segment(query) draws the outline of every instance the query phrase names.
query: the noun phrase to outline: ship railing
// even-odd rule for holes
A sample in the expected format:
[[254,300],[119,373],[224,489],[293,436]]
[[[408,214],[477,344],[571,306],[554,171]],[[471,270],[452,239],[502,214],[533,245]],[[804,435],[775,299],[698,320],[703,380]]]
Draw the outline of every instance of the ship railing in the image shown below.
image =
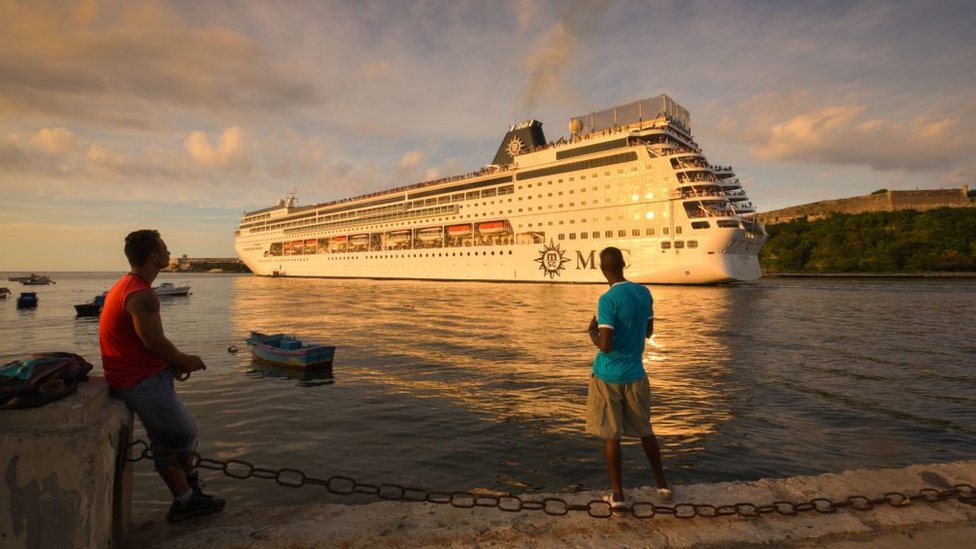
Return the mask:
[[699,197],[720,197],[724,198],[726,196],[723,190],[717,189],[714,190],[686,188],[670,192],[670,198],[674,198],[687,199]]
[[735,210],[729,205],[723,207],[711,206],[701,202],[690,201],[684,204],[684,208],[687,216],[694,219],[700,218],[723,217],[734,217],[736,214]]
[[677,179],[680,184],[693,183],[717,183],[715,176],[709,172],[693,172],[691,173],[677,172]]

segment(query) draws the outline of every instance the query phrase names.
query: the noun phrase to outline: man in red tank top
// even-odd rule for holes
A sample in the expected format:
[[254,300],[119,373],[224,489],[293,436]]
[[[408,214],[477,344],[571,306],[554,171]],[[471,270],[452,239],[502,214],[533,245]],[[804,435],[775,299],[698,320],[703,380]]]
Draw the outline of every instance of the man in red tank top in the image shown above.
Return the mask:
[[225,500],[203,493],[193,461],[197,438],[197,423],[177,396],[174,387],[174,377],[207,368],[200,357],[181,352],[163,333],[159,300],[151,286],[158,273],[169,264],[169,250],[157,231],[145,229],[130,233],[125,239],[125,252],[131,268],[107,293],[99,322],[99,339],[104,373],[114,395],[124,400],[129,408],[138,416],[149,437],[155,467],[175,498],[166,519],[171,522],[218,512],[224,507]]

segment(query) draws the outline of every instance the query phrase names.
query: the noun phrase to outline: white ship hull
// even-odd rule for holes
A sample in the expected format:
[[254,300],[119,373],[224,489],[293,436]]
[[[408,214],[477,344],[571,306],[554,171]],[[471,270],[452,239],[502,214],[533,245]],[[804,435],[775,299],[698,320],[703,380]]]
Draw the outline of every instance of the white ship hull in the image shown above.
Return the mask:
[[[641,283],[676,284],[713,284],[757,280],[761,274],[756,254],[732,254],[710,253],[703,248],[696,251],[677,250],[669,254],[660,254],[651,241],[636,240],[595,240],[584,246],[575,245],[567,248],[509,246],[471,247],[460,250],[416,250],[393,252],[356,252],[344,254],[341,259],[322,254],[281,257],[264,257],[262,253],[237,250],[242,260],[256,275],[269,276],[395,279],[422,279],[452,281],[537,282],[570,283],[606,283],[598,264],[599,251],[607,246],[615,246],[624,251],[628,264],[625,273],[628,279]],[[553,254],[553,259],[545,268],[542,262],[547,254]],[[728,234],[729,239],[742,238],[741,234]]]
[[601,131],[591,122],[590,134],[573,136],[568,142],[525,148],[526,130],[541,133],[541,124],[534,122],[512,127],[495,160],[510,150],[511,163],[468,176],[425,183],[337,202],[294,208],[291,199],[272,208],[246,213],[236,233],[236,251],[243,262],[257,275],[269,276],[563,283],[605,283],[598,260],[600,250],[611,245],[623,250],[628,264],[624,275],[634,282],[666,284],[712,284],[757,280],[761,274],[757,256],[767,236],[761,226],[735,212],[688,130],[687,112],[664,95],[660,97],[685,120],[666,117]]

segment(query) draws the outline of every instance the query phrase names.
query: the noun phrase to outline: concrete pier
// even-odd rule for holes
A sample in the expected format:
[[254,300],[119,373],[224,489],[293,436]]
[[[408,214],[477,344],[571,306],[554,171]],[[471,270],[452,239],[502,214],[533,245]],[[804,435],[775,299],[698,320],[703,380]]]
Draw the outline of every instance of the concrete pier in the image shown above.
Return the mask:
[[[956,498],[932,502],[916,500],[905,506],[879,505],[867,511],[846,506],[831,513],[808,511],[792,516],[770,513],[752,517],[730,516],[684,519],[664,515],[645,520],[618,515],[608,519],[591,518],[584,513],[572,512],[566,516],[549,516],[539,511],[506,512],[489,508],[460,509],[441,504],[388,502],[360,505],[325,504],[288,507],[229,508],[221,515],[199,518],[177,525],[168,525],[161,514],[135,516],[128,538],[131,547],[194,549],[305,547],[566,547],[660,547],[664,548],[795,547],[847,549],[874,547],[901,548],[976,547],[976,505]],[[804,502],[819,498],[845,502],[850,495],[877,499],[890,492],[918,493],[925,488],[937,493],[961,484],[976,484],[976,460],[936,465],[917,465],[900,469],[863,469],[843,473],[743,482],[675,486],[674,502],[719,505],[744,503],[767,505],[777,501]],[[554,495],[576,504],[600,498],[605,492]],[[629,500],[657,500],[650,487],[626,492]],[[218,494],[223,483],[236,481],[209,472],[210,487]],[[268,481],[250,480],[246,482],[268,482],[268,490],[283,489]],[[546,495],[533,495],[525,499],[543,499]]]
[[0,461],[3,465],[3,478],[0,487],[0,546],[5,549],[36,548],[108,548],[121,547],[131,505],[131,467],[119,459],[119,450],[132,428],[132,417],[122,401],[110,398],[108,384],[100,377],[91,375],[88,381],[80,383],[76,393],[40,407],[20,410],[0,410]]

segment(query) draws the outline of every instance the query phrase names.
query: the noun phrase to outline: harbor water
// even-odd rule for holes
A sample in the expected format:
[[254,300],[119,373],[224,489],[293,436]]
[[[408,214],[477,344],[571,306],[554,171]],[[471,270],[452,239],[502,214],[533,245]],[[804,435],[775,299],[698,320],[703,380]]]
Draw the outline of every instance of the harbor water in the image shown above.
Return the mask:
[[[585,389],[595,349],[584,332],[605,286],[267,278],[242,275],[162,275],[157,281],[190,282],[193,295],[161,300],[165,334],[184,351],[200,355],[209,367],[177,387],[201,427],[200,453],[204,458],[245,460],[265,469],[294,468],[321,479],[340,474],[371,485],[389,483],[440,491],[528,494],[607,488],[601,442],[584,434]],[[644,357],[653,392],[652,418],[671,484],[742,480],[971,459],[976,452],[976,316],[976,279],[776,278],[749,285],[706,287],[653,286],[657,331]],[[0,360],[4,363],[38,351],[68,351],[83,355],[100,370],[96,319],[75,318],[74,306],[107,289],[121,273],[51,273],[56,285],[27,287],[2,279],[14,294],[0,303]],[[244,341],[250,330],[285,333],[338,347],[332,371],[304,373],[253,363]],[[375,501],[367,496],[332,496],[323,487],[284,488],[264,479],[236,480],[204,470],[207,489],[236,506]],[[166,489],[145,460],[136,463],[135,511],[162,510],[170,503]],[[624,447],[624,488],[653,482],[638,444]],[[23,290],[38,292],[39,304],[35,310],[16,310],[15,297]],[[878,487],[878,494],[902,487]],[[138,425],[134,438],[146,438]]]

